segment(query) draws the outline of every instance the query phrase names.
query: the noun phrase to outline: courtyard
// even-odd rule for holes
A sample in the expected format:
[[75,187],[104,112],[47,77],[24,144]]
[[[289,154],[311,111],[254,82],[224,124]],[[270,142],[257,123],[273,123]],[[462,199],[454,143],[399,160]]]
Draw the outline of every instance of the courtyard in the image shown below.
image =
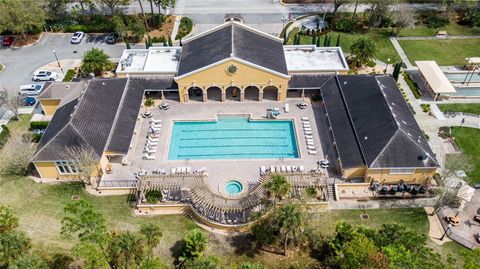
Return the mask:
[[[304,99],[308,104],[306,109],[300,109],[295,105],[302,102],[302,98],[290,98],[285,102],[266,101],[258,102],[237,102],[229,101],[222,103],[209,102],[205,103],[200,102],[182,103],[172,100],[167,101],[170,106],[169,110],[159,110],[158,105],[163,101],[157,100],[152,108],[142,107],[140,114],[148,111],[152,113],[152,118],[139,117],[131,145],[133,146],[123,161],[110,158],[112,172],[103,176],[100,186],[112,186],[117,183],[120,185],[124,182],[131,182],[135,180],[135,174],[141,172],[151,175],[153,171],[160,171],[167,174],[175,174],[176,170],[188,169],[188,173],[199,171],[205,172],[210,189],[222,194],[221,188],[226,180],[237,179],[251,187],[258,185],[262,165],[268,171],[272,166],[291,171],[302,166],[305,172],[318,168],[317,161],[327,158],[333,163],[334,157],[331,139],[327,131],[320,102],[311,102],[309,98]],[[204,158],[193,159],[189,158],[169,158],[174,123],[180,121],[216,121],[218,116],[229,115],[246,115],[251,121],[263,121],[267,119],[267,109],[277,109],[280,113],[276,121],[292,121],[295,145],[297,153],[295,156],[273,158],[268,156],[264,158],[239,157],[233,155],[229,157],[212,159]],[[161,126],[157,138],[161,143],[155,144],[154,160],[145,160],[145,147],[151,119],[161,120]],[[307,150],[307,141],[302,122],[302,118],[308,118],[310,122],[313,142],[314,146]],[[335,176],[335,171],[327,171],[326,175]],[[285,105],[289,106],[289,112],[285,113]]]

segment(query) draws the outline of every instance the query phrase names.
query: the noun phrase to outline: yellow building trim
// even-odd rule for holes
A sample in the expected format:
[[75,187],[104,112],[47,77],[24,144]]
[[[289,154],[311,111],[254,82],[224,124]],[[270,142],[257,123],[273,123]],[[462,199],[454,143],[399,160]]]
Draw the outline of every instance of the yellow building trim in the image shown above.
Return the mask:
[[398,183],[402,181],[406,183],[421,184],[430,184],[431,179],[436,172],[436,168],[415,168],[414,172],[410,174],[392,174],[390,168],[374,169],[371,168],[367,170],[365,177],[366,182],[370,182],[374,180],[380,183],[393,184]]
[[40,103],[44,112],[46,116],[53,116],[57,109],[61,101],[61,99],[43,99],[39,101],[41,102]]

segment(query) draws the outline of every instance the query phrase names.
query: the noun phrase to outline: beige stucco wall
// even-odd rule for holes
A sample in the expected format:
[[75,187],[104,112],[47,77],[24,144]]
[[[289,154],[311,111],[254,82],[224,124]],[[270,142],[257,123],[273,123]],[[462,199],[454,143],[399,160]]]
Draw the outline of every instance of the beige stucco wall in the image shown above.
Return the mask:
[[372,182],[370,181],[375,180],[381,183],[397,183],[402,180],[407,183],[426,184],[430,184],[430,181],[434,174],[435,174],[436,170],[435,168],[417,168],[413,174],[390,174],[390,169],[384,168],[386,169],[368,169],[366,173],[366,177],[365,178],[367,182]]
[[61,100],[59,99],[50,99],[46,100],[40,100],[41,105],[44,112],[46,116],[53,116],[58,107],[59,104]]
[[[34,164],[42,179],[58,179],[63,180],[74,179],[75,175],[61,174],[59,172],[55,164],[55,162],[51,161],[53,162],[36,162],[32,163]],[[108,163],[108,158],[104,155],[103,155],[99,162],[100,166],[100,170],[96,170],[92,173],[91,177],[96,177],[100,176],[104,173],[105,169],[109,162]]]
[[367,169],[365,166],[361,166],[363,167],[349,168],[344,170],[343,172],[343,176],[348,179],[355,178],[364,178]]
[[[289,78],[280,76],[276,74],[256,68],[233,59],[183,78],[176,79],[179,89],[180,101],[185,102],[185,95],[190,87],[194,85],[204,90],[212,86],[217,86],[224,89],[230,86],[235,86],[241,89],[250,86],[256,86],[261,89],[267,86],[276,86],[281,93],[280,99],[285,101],[288,83]],[[237,72],[233,74],[227,71],[227,67],[233,64],[238,67]]]

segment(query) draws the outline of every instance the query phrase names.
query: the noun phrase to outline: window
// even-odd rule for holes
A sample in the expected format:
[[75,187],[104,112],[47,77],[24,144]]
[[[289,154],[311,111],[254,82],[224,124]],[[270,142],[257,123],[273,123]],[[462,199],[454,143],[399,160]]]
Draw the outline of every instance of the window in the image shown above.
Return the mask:
[[395,169],[390,169],[390,174],[412,174],[416,171],[415,170],[414,168],[397,168]]
[[68,161],[56,161],[55,164],[60,174],[74,174],[78,173],[78,169],[72,163]]

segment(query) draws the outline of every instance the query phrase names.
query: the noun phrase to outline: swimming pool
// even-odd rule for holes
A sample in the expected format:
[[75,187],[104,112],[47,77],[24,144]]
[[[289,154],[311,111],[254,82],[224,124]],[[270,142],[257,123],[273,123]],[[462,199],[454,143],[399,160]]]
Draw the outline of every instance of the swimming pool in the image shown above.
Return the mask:
[[173,126],[168,159],[171,160],[185,160],[190,159],[194,160],[207,159],[260,159],[283,158],[298,158],[298,151],[294,128],[293,121],[289,120],[250,120],[246,117],[242,116],[222,116],[216,121],[175,121]]
[[[449,81],[454,82],[459,82],[461,83],[466,80],[467,72],[463,72],[465,73],[445,73],[445,75],[448,79]],[[471,72],[467,80],[470,80],[470,83],[479,83],[480,81],[480,77],[477,72],[472,76]],[[470,78],[471,77],[471,80]]]
[[452,94],[452,96],[464,96],[469,97],[476,96],[476,97],[480,96],[480,87],[456,87],[456,93]]

